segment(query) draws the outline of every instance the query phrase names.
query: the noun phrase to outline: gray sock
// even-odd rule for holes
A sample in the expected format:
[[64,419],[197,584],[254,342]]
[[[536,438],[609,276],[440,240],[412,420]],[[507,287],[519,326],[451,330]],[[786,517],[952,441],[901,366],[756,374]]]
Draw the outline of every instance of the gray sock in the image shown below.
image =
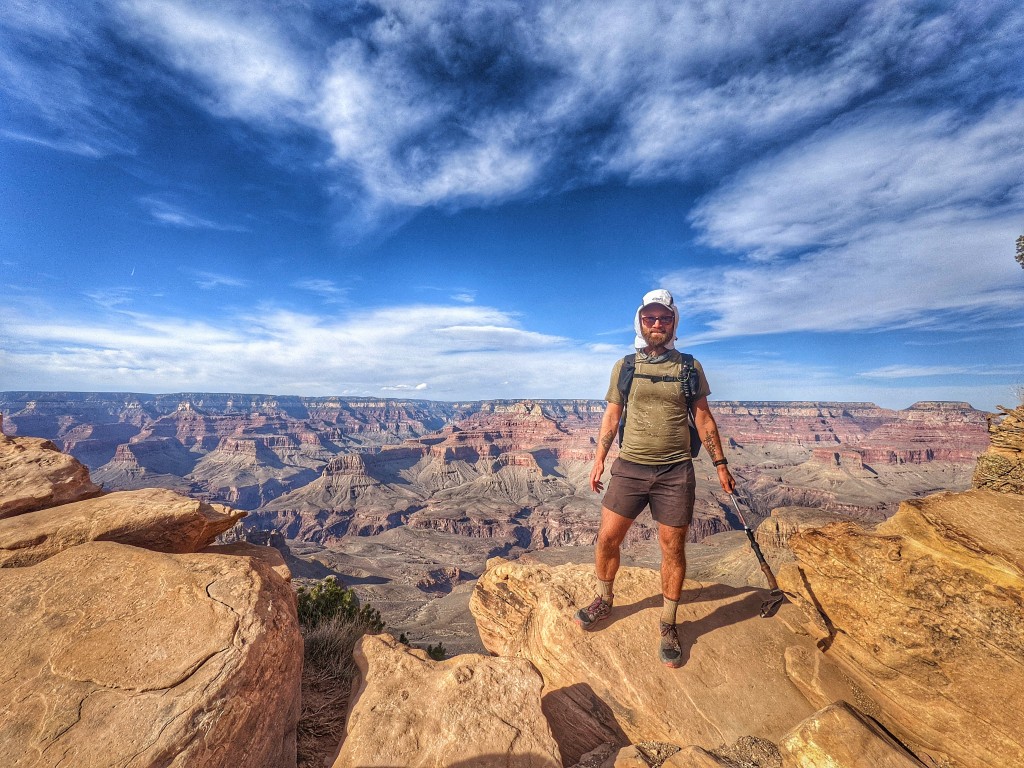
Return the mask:
[[668,624],[675,624],[678,604],[679,600],[671,600],[668,598],[663,596],[663,608],[661,618],[661,622]]
[[613,602],[613,580],[609,581],[606,581],[598,579],[598,593],[603,600],[609,603]]

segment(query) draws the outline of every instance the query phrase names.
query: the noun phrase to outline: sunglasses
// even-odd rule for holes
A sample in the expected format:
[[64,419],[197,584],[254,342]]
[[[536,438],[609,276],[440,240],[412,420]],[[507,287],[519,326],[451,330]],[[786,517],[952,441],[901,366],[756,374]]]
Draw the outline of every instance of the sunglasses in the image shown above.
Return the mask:
[[651,327],[660,324],[663,326],[670,326],[675,320],[674,316],[641,316],[641,321],[644,326]]

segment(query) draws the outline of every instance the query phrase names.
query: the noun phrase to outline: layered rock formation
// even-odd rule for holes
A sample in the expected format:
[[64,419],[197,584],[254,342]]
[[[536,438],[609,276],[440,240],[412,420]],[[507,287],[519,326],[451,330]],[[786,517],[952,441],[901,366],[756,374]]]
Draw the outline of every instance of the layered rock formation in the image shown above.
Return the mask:
[[0,519],[18,515],[45,507],[91,497],[100,493],[100,488],[91,482],[88,469],[72,457],[64,454],[50,441],[36,438],[14,439],[3,434],[3,417],[0,413]]
[[12,518],[0,526],[0,567],[33,565],[66,549],[90,541],[113,541],[161,552],[176,553],[196,552],[213,542],[217,536],[231,527],[247,513],[204,503],[161,489],[117,492],[86,500],[49,508]]
[[1024,404],[1013,410],[1003,408],[1003,418],[998,421],[990,421],[989,428],[991,444],[988,450],[979,458],[973,479],[973,486],[980,488],[986,488],[1009,493],[1024,494]]
[[[115,493],[19,514],[0,521],[0,657],[5,661],[0,676],[0,764],[7,766],[200,766],[207,768],[247,765],[270,768],[294,766],[302,654],[294,597],[282,559],[274,550],[245,544],[201,550],[243,514],[160,490]],[[7,463],[0,488],[0,506],[25,497],[23,477],[31,476],[38,487],[67,488],[68,461],[35,461],[39,451],[54,453],[34,438],[4,438],[7,455],[23,458],[31,473],[15,459]],[[87,495],[99,491],[86,478],[77,484]],[[40,498],[63,498],[60,494],[35,494]]]
[[779,583],[802,604],[811,618],[808,631],[818,632],[819,646],[877,703],[886,727],[931,764],[964,766],[1013,765],[1024,755],[1024,642],[1019,628],[1024,624],[1024,497],[985,490],[940,495],[905,502],[895,516],[871,531],[846,522],[796,534],[789,540],[798,560],[778,572]]
[[[441,617],[447,608],[428,609],[428,604],[451,593],[428,585],[430,572],[454,567],[475,578],[489,556],[511,557],[546,548],[591,547],[596,537],[601,499],[589,489],[589,473],[604,402],[582,400],[450,402],[193,394],[151,396],[50,393],[0,393],[0,404],[9,431],[46,436],[93,463],[93,477],[109,490],[160,486],[197,498],[250,510],[248,524],[277,532],[358,589],[361,598],[381,604],[385,621],[405,632],[425,621],[424,612]],[[939,490],[968,488],[972,461],[961,458],[988,445],[984,415],[961,403],[923,403],[898,412],[863,403],[718,403],[713,404],[754,526],[778,507],[812,507],[875,523],[890,515],[902,499]],[[726,535],[740,526],[705,455],[697,460],[698,489],[691,542]],[[655,542],[655,528],[644,514],[626,541],[628,549],[647,552]],[[476,647],[470,631],[462,648]],[[727,579],[726,569],[719,568],[714,577]]]

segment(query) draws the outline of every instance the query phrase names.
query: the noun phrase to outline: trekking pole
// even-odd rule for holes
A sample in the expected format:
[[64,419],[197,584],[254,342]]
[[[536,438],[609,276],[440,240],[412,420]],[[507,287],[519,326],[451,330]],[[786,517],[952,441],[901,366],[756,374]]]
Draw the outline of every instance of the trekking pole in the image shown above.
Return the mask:
[[761,571],[764,573],[770,589],[769,599],[762,603],[760,615],[763,619],[772,615],[784,599],[784,595],[779,587],[774,575],[761,550],[737,503],[735,493],[731,493],[730,498],[743,527],[749,542],[759,562]]

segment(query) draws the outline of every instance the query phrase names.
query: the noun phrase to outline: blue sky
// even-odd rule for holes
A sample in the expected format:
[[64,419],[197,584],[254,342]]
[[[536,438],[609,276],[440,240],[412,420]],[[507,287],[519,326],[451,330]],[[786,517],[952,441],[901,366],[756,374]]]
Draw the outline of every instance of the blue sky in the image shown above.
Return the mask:
[[981,408],[1012,404],[1024,377],[1024,272],[1014,260],[1014,242],[1024,231],[1024,13],[1014,2],[659,2],[652,0],[511,3],[386,0],[382,2],[117,0],[67,3],[12,1],[0,15],[0,390],[204,391],[461,399],[604,396],[612,361],[631,350],[633,314],[643,293],[660,285],[674,290],[683,312],[679,343],[704,363],[715,399],[854,400],[901,408],[921,399],[966,400]]

